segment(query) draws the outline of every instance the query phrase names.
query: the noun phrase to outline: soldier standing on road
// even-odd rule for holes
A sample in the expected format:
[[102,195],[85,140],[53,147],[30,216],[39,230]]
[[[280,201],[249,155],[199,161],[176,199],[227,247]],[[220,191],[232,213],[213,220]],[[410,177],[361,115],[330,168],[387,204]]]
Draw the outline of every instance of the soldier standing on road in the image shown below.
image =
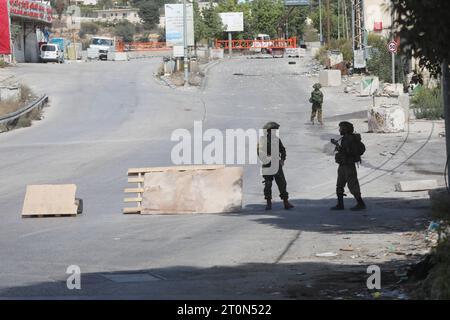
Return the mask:
[[353,124],[347,121],[339,122],[339,131],[342,137],[339,141],[331,138],[331,142],[336,146],[336,150],[335,161],[339,164],[336,190],[338,202],[336,206],[331,208],[331,210],[344,210],[344,190],[346,183],[350,191],[358,203],[350,210],[357,211],[367,208],[361,196],[360,187],[357,175],[356,163],[361,161],[361,156],[365,151],[365,147],[361,140],[360,134],[355,134]]
[[312,103],[311,122],[313,125],[317,113],[317,118],[320,125],[323,125],[322,116],[323,92],[320,90],[321,86],[320,83],[317,83],[313,85],[314,90],[311,92],[311,96],[309,100],[310,103]]
[[[273,159],[280,162],[276,173],[272,175],[264,175],[264,169],[271,168],[271,162],[263,164],[263,175],[265,187],[264,188],[264,194],[267,204],[265,210],[272,210],[272,183],[274,179],[280,192],[280,197],[283,201],[285,209],[290,209],[294,207],[288,200],[287,183],[284,175],[283,168],[286,157],[286,150],[283,144],[279,138],[275,136],[275,133],[272,134],[272,130],[277,130],[281,126],[275,122],[269,122],[262,128],[267,130],[267,136],[262,136],[258,144],[258,155],[262,160],[262,155],[265,154],[270,158],[272,149],[271,148],[272,141],[278,141],[278,147],[279,155]],[[268,147],[264,150],[264,146]]]

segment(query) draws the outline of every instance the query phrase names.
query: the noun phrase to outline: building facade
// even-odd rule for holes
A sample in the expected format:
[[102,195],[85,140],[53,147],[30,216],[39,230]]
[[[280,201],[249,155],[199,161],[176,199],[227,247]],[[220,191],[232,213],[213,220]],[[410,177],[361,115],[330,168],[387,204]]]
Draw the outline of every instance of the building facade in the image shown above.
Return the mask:
[[94,10],[97,15],[95,20],[107,22],[111,22],[123,20],[126,20],[132,23],[141,23],[142,21],[138,14],[139,9],[135,8],[110,8],[112,9]]
[[388,38],[391,34],[392,18],[392,8],[390,0],[364,0],[364,11],[365,29],[369,32],[374,32],[384,36]]
[[13,57],[16,62],[39,62],[39,44],[47,40],[48,32],[52,22],[52,9],[49,3],[44,1],[22,0],[9,0],[10,32],[12,43],[12,53]]

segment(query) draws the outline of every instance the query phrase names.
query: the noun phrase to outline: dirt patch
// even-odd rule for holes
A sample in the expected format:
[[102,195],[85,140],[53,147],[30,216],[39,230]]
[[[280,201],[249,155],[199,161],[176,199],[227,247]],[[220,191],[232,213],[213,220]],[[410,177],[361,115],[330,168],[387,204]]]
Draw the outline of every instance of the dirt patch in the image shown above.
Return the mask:
[[[0,101],[0,116],[7,115],[16,111],[22,108],[38,98],[31,90],[30,88],[24,85],[20,85],[20,94],[18,99],[11,99]],[[6,123],[0,124],[0,132],[8,131],[17,128],[23,127],[27,127],[31,126],[33,120],[42,120],[42,110],[36,108],[30,112],[10,122]]]

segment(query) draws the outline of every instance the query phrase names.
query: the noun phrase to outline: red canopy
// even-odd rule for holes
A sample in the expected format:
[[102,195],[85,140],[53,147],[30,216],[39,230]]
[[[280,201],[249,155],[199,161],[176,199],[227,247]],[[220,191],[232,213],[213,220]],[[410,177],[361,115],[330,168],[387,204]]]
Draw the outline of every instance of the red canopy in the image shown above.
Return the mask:
[[10,29],[9,22],[8,5],[7,0],[0,0],[0,54],[11,54]]

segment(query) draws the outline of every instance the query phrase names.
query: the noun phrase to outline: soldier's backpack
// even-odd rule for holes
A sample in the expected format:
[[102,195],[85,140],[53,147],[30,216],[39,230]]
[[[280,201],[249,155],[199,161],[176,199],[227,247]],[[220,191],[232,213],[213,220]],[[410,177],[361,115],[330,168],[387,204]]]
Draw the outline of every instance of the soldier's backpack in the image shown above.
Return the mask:
[[361,135],[357,133],[354,133],[351,135],[353,140],[351,146],[351,150],[354,161],[355,162],[361,162],[361,156],[365,153],[366,149],[365,145],[364,144],[361,140]]
[[320,90],[314,90],[311,94],[311,98],[309,99],[310,103],[321,104],[323,103],[323,95]]

